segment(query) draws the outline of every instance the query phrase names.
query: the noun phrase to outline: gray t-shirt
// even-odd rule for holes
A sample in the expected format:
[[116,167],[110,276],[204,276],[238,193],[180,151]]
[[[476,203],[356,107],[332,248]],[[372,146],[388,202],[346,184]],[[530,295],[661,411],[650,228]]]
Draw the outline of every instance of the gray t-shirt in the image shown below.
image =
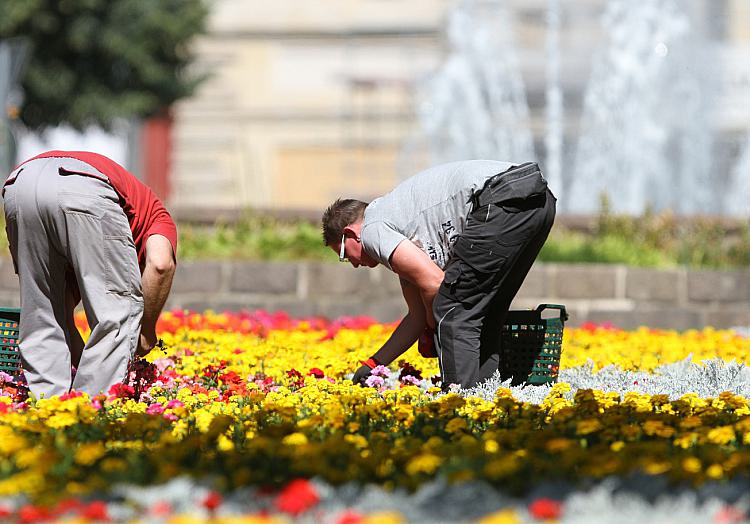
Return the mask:
[[365,210],[361,234],[362,246],[366,253],[391,270],[390,257],[401,241],[408,239],[425,252],[441,269],[445,267],[452,253],[454,242],[463,231],[466,217],[471,210],[471,198],[474,192],[482,188],[487,179],[520,164],[487,160],[470,160],[439,165],[421,172],[402,182],[389,193],[372,201]]

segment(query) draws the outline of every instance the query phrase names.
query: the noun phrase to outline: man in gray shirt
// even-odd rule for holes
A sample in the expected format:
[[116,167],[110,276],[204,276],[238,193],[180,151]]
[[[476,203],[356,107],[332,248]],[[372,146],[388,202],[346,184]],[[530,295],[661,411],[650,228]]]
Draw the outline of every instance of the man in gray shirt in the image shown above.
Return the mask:
[[554,221],[556,200],[535,163],[520,164],[486,160],[470,160],[439,165],[421,172],[401,183],[389,193],[369,203],[351,199],[337,200],[323,214],[323,241],[354,267],[374,267],[381,263],[399,276],[408,312],[383,346],[356,371],[353,380],[361,384],[375,365],[389,364],[419,340],[420,354],[439,357],[443,389],[452,384],[471,387],[487,379],[498,369],[500,329],[512,301],[545,241]]

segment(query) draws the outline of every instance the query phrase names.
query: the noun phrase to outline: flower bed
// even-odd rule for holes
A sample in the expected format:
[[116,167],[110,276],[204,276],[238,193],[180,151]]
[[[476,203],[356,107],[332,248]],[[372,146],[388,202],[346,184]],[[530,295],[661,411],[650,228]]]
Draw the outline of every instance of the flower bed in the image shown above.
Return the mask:
[[[632,333],[600,325],[565,330],[561,377],[620,375],[617,389],[578,389],[568,381],[549,387],[510,388],[498,382],[484,386],[483,395],[441,394],[434,384],[438,372],[436,360],[423,360],[412,347],[398,364],[379,369],[368,387],[353,386],[347,376],[387,338],[394,327],[359,318],[294,320],[283,314],[247,313],[227,314],[171,312],[163,315],[158,328],[167,348],[133,367],[130,382],[94,399],[75,393],[52,399],[24,400],[18,388],[5,376],[0,406],[0,516],[38,510],[37,519],[74,515],[93,519],[115,518],[114,507],[130,520],[154,513],[153,504],[139,508],[137,496],[125,512],[118,490],[160,485],[184,478],[206,492],[191,501],[207,518],[221,510],[223,498],[250,488],[254,502],[246,510],[273,518],[313,515],[326,489],[373,486],[386,492],[416,493],[442,482],[449,486],[487,486],[519,501],[547,483],[584,488],[604,479],[657,479],[667,488],[695,490],[714,483],[745,484],[750,472],[750,405],[746,394],[730,389],[706,398],[695,392],[676,396],[661,385],[656,395],[642,384],[677,371],[719,376],[717,369],[738,370],[729,383],[746,388],[749,382],[742,367],[690,364],[685,358],[748,362],[750,341],[730,331],[707,330],[681,333],[643,329]],[[527,500],[521,507],[495,508],[497,519],[534,519],[546,510],[563,516],[565,506],[553,499],[543,511]],[[348,508],[339,506],[324,516],[337,523]],[[351,523],[373,518],[350,508]],[[173,503],[157,517],[167,519],[179,506]],[[399,520],[401,513],[384,513],[377,518]]]

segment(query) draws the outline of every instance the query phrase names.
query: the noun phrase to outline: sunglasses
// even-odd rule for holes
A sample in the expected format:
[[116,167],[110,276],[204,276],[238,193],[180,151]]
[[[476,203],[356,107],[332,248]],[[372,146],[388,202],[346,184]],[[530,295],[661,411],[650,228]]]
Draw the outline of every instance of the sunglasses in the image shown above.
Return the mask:
[[339,261],[342,262],[347,262],[347,260],[345,250],[345,234],[342,234],[340,246]]

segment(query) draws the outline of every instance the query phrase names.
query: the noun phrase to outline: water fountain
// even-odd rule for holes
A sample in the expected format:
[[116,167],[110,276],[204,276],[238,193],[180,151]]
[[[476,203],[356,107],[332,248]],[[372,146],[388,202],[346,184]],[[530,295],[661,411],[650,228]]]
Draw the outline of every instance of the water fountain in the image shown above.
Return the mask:
[[739,159],[731,174],[730,182],[730,186],[726,193],[726,197],[724,210],[727,214],[747,216],[750,215],[750,133],[748,133],[744,147]]
[[707,47],[698,41],[683,3],[672,0],[651,1],[609,0],[603,22],[608,41],[602,51],[595,57],[590,81],[585,95],[580,135],[566,209],[579,212],[597,212],[601,193],[608,194],[614,211],[640,214],[647,206],[656,209],[669,208],[677,212],[705,212],[712,201],[714,185],[710,183],[712,134],[709,119],[712,90],[706,85],[710,77],[690,64],[701,60],[697,53]]
[[418,107],[419,118],[435,162],[472,158],[489,158],[524,161],[534,157],[532,135],[529,129],[529,110],[513,41],[512,18],[507,2],[495,0],[465,0],[452,10],[448,18],[446,34],[449,47],[448,56],[438,71],[425,82],[419,95],[421,102]]
[[[613,211],[638,214],[647,209],[671,209],[679,213],[720,212],[727,174],[717,174],[713,153],[715,127],[712,121],[716,95],[720,92],[714,47],[694,22],[700,18],[697,0],[603,0],[602,35],[599,48],[594,50],[590,76],[583,87],[581,116],[564,113],[561,77],[561,37],[566,11],[575,9],[557,0],[546,0],[544,157],[539,158],[564,212],[597,213],[603,193],[608,195]],[[449,50],[443,65],[422,85],[418,110],[423,136],[432,151],[432,162],[469,158],[521,159],[534,157],[527,102],[513,37],[514,13],[509,0],[463,0],[451,11],[446,28]],[[577,127],[578,133],[566,151],[565,129]],[[750,150],[747,155],[745,173],[750,172]]]

